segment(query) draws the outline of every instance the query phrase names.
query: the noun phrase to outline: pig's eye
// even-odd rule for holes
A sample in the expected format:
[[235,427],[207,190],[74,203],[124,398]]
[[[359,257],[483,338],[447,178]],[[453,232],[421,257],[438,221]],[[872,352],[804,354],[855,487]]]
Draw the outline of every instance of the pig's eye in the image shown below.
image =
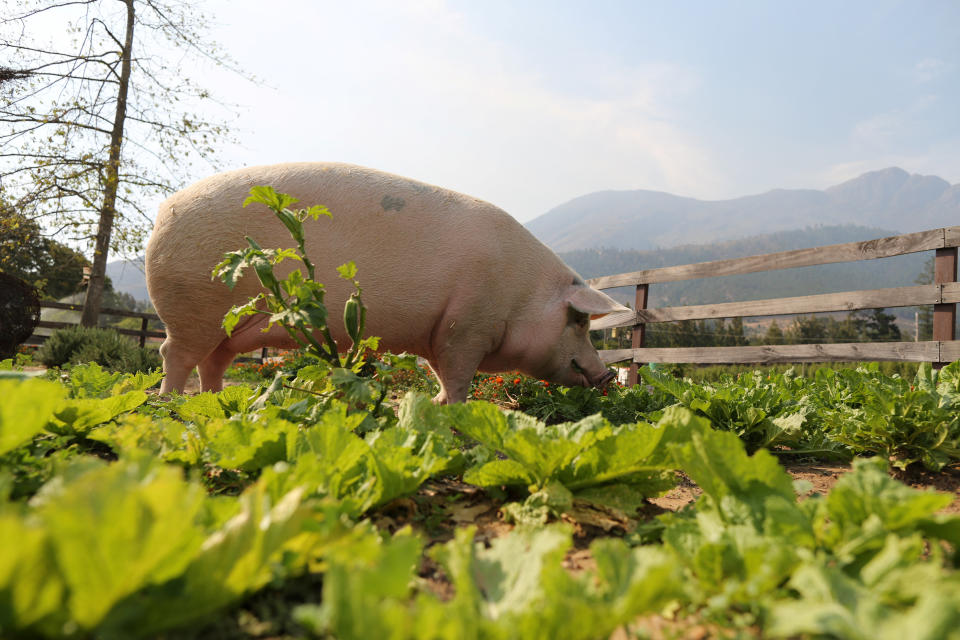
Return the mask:
[[570,323],[580,328],[585,328],[589,326],[590,320],[590,315],[576,310],[570,307],[570,314],[569,319]]

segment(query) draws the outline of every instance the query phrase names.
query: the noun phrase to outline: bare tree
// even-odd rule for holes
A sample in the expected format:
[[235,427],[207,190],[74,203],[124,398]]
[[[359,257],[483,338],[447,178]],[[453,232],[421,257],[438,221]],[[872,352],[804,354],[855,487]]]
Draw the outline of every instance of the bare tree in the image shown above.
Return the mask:
[[[213,100],[208,92],[189,79],[186,69],[205,65],[232,66],[228,58],[203,38],[197,26],[208,23],[187,1],[165,0],[2,0],[2,4],[15,4],[15,10],[4,9],[0,47],[8,51],[14,68],[4,68],[0,109],[0,197],[24,215],[92,250],[92,268],[81,322],[89,327],[97,323],[104,289],[107,258],[110,251],[129,253],[140,250],[151,226],[151,211],[158,197],[174,191],[189,177],[192,160],[201,159],[211,163],[216,144],[226,136],[226,125],[192,113]],[[60,25],[60,33],[51,33],[50,24]]]

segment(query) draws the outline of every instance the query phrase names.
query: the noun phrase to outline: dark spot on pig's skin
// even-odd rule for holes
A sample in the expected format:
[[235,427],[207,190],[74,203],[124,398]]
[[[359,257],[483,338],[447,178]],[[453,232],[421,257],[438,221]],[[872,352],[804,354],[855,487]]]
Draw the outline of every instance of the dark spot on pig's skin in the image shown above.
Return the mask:
[[381,201],[381,205],[384,211],[395,210],[399,212],[405,205],[405,201],[401,198],[388,195],[385,195]]
[[424,183],[412,180],[404,180],[405,184],[418,194],[423,194],[432,191],[433,187]]

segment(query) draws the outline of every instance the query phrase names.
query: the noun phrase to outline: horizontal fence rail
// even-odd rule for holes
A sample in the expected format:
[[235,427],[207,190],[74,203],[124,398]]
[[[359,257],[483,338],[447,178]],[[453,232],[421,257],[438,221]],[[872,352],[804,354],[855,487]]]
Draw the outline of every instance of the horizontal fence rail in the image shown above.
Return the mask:
[[677,362],[708,364],[760,363],[765,364],[810,362],[902,361],[925,362],[938,362],[942,356],[942,343],[938,341],[916,342],[850,343],[745,346],[739,347],[689,347],[606,350],[601,352],[601,357],[607,364],[630,359],[635,356],[642,358],[642,362],[666,363]]
[[950,283],[891,288],[739,302],[641,309],[630,315],[618,314],[613,318],[616,322],[605,323],[601,321],[590,326],[596,329],[626,326],[631,326],[637,323],[656,323],[698,319],[711,319],[847,311],[880,308],[890,308],[960,302],[960,283]]
[[[118,333],[139,338],[139,346],[144,347],[147,338],[165,338],[166,334],[162,331],[148,331],[148,324],[151,320],[159,323],[160,319],[156,314],[104,308],[99,312],[103,315],[138,318],[142,319],[140,330],[120,328],[112,328]],[[41,300],[40,304],[41,308],[47,308],[80,312],[84,311],[81,305]],[[47,321],[42,320],[37,324],[38,328],[61,329],[76,326],[78,323]],[[34,334],[38,341],[42,341],[45,336]]]
[[960,246],[960,226],[956,226],[867,241],[839,244],[738,258],[659,268],[595,278],[586,281],[596,289],[605,289],[643,284],[659,283],[787,269],[791,268],[883,258],[924,251]]
[[[631,360],[630,384],[636,383],[638,363],[696,363],[705,364],[870,361],[927,361],[939,366],[960,358],[960,346],[955,339],[956,307],[960,299],[960,285],[957,281],[957,248],[960,243],[960,225],[872,240],[638,271],[594,278],[587,281],[596,289],[607,289],[626,286],[636,286],[636,304],[633,312],[615,314],[592,324],[591,329],[632,326],[633,330],[632,349],[601,350],[601,358],[608,363]],[[648,348],[644,346],[646,324],[691,320],[786,315],[934,305],[933,341],[919,342],[778,345],[725,347]],[[930,250],[936,251],[934,284],[794,297],[647,309],[647,298],[652,284],[883,258]]]

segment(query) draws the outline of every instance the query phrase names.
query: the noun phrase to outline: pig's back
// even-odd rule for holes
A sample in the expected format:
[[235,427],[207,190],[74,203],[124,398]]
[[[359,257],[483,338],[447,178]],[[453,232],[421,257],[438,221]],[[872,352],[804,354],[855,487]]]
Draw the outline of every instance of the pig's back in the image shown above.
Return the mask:
[[[247,246],[244,236],[250,236],[263,248],[293,247],[295,242],[274,215],[262,204],[241,207],[252,186],[267,185],[300,199],[293,208],[319,204],[328,206],[334,217],[305,221],[307,251],[316,264],[316,279],[326,284],[328,307],[340,308],[353,287],[339,279],[334,268],[350,260],[355,261],[368,310],[370,334],[390,339],[390,335],[431,324],[450,297],[467,288],[482,288],[491,298],[514,295],[523,278],[533,278],[552,254],[509,215],[486,202],[424,183],[353,165],[334,163],[294,163],[241,169],[209,177],[175,194],[162,204],[147,249],[147,281],[155,307],[168,325],[187,295],[193,307],[221,316],[226,309],[261,290],[252,272],[244,277],[233,293],[222,283],[210,280],[210,272],[225,253]],[[277,270],[284,274],[296,265],[287,261]]]

